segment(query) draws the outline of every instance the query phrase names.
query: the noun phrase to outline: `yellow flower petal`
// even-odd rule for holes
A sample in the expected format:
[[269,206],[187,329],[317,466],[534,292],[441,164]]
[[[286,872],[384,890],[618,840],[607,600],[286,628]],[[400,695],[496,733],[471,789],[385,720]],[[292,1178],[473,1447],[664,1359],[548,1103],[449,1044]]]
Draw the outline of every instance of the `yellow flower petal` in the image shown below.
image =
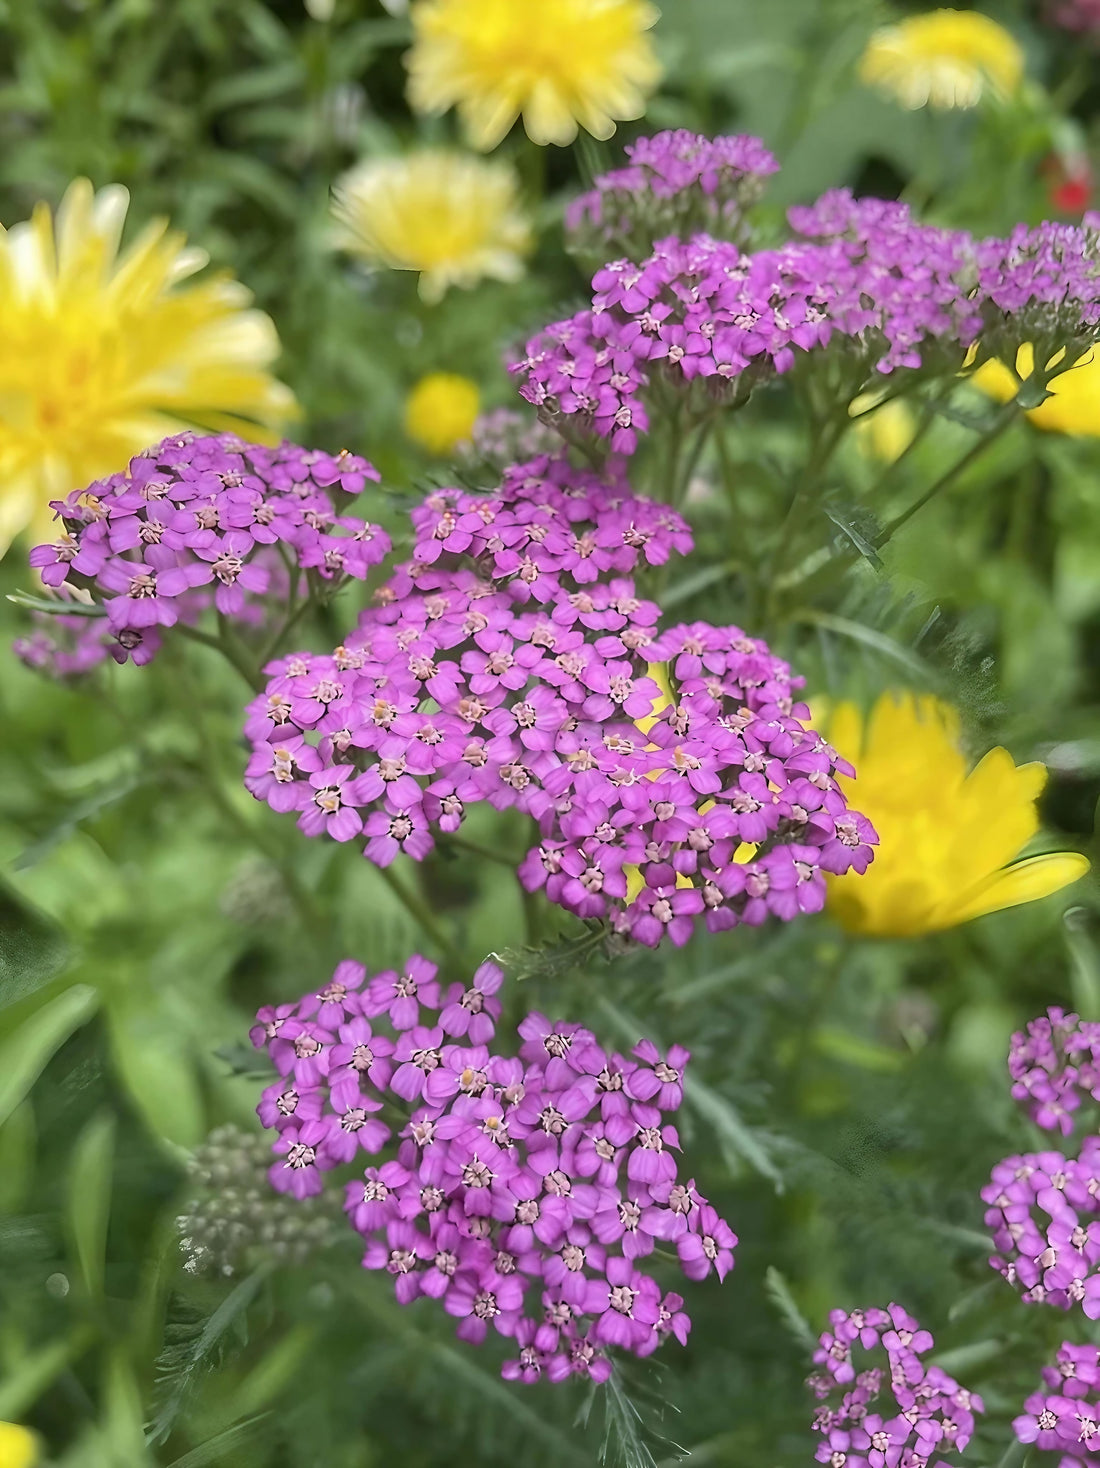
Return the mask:
[[250,294],[225,274],[184,286],[180,283],[206,261],[204,253],[190,248],[162,222],[151,224],[121,256],[117,253],[128,202],[126,190],[115,185],[95,193],[87,179],[71,183],[54,217],[45,203],[36,204],[30,219],[0,232],[0,536],[0,555],[19,531],[49,518],[48,502],[124,466],[131,455],[160,438],[188,427],[227,429],[251,438],[272,436],[296,411],[293,395],[268,371],[280,348],[271,319],[250,308]]
[[520,208],[518,178],[510,166],[447,150],[426,149],[399,157],[365,161],[344,176],[333,191],[337,244],[376,265],[420,272],[419,289],[423,300],[436,303],[451,286],[470,287],[485,278],[513,281],[523,273],[523,257],[532,244],[530,225]]
[[1026,859],[989,878],[976,889],[963,893],[936,911],[935,922],[936,927],[949,927],[1000,910],[1049,896],[1083,877],[1090,870],[1090,863],[1084,856],[1076,853],[1055,853]]
[[858,68],[861,79],[895,99],[903,106],[914,110],[927,105],[940,110],[975,107],[988,90],[1005,98],[1018,92],[1024,73],[1024,53],[1010,33],[980,11],[939,9],[886,26],[873,33]]
[[846,798],[869,818],[880,836],[874,860],[866,874],[828,878],[828,910],[848,931],[892,937],[913,935],[955,925],[981,913],[1045,895],[1081,875],[1083,859],[1072,854],[1038,859],[1045,865],[1029,878],[1030,862],[1004,869],[1039,829],[1036,803],[1047,777],[1042,764],[1016,765],[1006,749],[991,749],[968,774],[961,749],[958,712],[933,697],[905,692],[883,694],[865,723],[851,703],[816,710],[819,722],[834,746],[856,766],[856,780],[840,779]]
[[420,379],[407,399],[405,413],[405,428],[410,437],[434,454],[444,455],[469,438],[478,414],[480,397],[477,384],[467,377],[449,373],[431,373]]
[[[1047,391],[1052,394],[1038,407],[1027,412],[1028,420],[1040,429],[1080,436],[1100,436],[1100,355],[1090,348],[1074,365],[1050,380]],[[1019,383],[1005,364],[999,361],[990,361],[982,365],[971,377],[973,384],[998,401],[1006,402],[1015,397]],[[1031,345],[1024,343],[1017,354],[1016,370],[1020,378],[1026,379],[1032,371],[1034,355]]]
[[531,141],[564,145],[574,140],[579,124],[600,139],[612,136],[616,120],[632,120],[644,114],[645,99],[659,82],[660,70],[648,32],[659,16],[648,0],[543,0],[527,5],[515,0],[418,0],[410,10],[415,43],[405,58],[409,73],[408,98],[415,111],[438,115],[457,105],[470,144],[485,151],[496,146],[521,114]]
[[31,1468],[40,1460],[40,1440],[37,1435],[29,1429],[13,1423],[0,1422],[0,1468]]

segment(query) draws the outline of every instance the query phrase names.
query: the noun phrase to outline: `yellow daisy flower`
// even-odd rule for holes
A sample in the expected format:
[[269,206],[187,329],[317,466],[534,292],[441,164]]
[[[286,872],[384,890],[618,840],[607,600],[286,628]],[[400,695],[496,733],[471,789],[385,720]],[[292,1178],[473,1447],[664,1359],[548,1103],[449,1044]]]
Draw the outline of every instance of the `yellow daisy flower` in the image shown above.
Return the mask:
[[829,741],[856,766],[856,781],[840,780],[848,799],[870,819],[881,838],[874,861],[864,876],[829,877],[828,909],[850,932],[891,937],[915,935],[949,928],[985,914],[1050,895],[1086,874],[1090,863],[1078,853],[1058,853],[1013,860],[1039,829],[1036,803],[1047,778],[1043,764],[1016,766],[1006,749],[994,748],[969,772],[961,750],[959,717],[952,707],[932,697],[887,692],[877,702],[866,724],[853,704],[840,704],[826,720]]
[[859,447],[870,458],[889,464],[895,462],[909,446],[916,432],[916,421],[911,407],[905,399],[897,398],[876,407],[878,395],[865,392],[853,400],[849,407],[849,415],[854,419],[853,430]]
[[858,67],[861,80],[880,89],[907,108],[916,109],[928,105],[939,110],[976,107],[987,90],[1007,98],[1017,92],[1024,74],[1024,53],[1012,35],[985,14],[970,10],[939,9],[886,26],[873,33]]
[[151,223],[121,256],[119,243],[128,204],[127,190],[114,185],[95,194],[87,179],[71,183],[54,219],[47,204],[37,204],[29,220],[0,233],[0,552],[27,526],[39,540],[49,539],[50,501],[122,467],[135,452],[188,425],[273,441],[270,431],[295,413],[294,396],[266,370],[280,352],[272,320],[250,306],[250,293],[224,273],[182,286],[207,260],[162,220]]
[[647,0],[420,0],[411,9],[415,42],[407,57],[410,103],[417,112],[439,115],[456,105],[471,145],[486,151],[498,145],[521,114],[529,138],[537,144],[569,144],[577,135],[578,123],[600,140],[612,136],[617,121],[639,119],[662,74],[648,33],[659,13]]
[[[1037,408],[1027,411],[1028,419],[1041,429],[1083,436],[1100,436],[1100,358],[1092,348],[1072,366],[1049,381],[1047,389],[1052,395]],[[1002,361],[991,361],[982,365],[970,380],[997,401],[1006,402],[1015,396],[1019,384]],[[1021,379],[1027,379],[1033,367],[1034,353],[1030,344],[1024,344],[1017,354],[1016,369]]]
[[22,1426],[7,1422],[0,1422],[0,1468],[32,1468],[39,1460],[39,1451],[40,1441],[36,1433]]
[[459,443],[469,439],[478,413],[480,397],[477,384],[465,376],[448,373],[431,373],[421,378],[407,398],[405,413],[405,427],[409,437],[433,454],[446,455]]
[[436,303],[453,284],[468,288],[484,277],[513,282],[523,274],[522,256],[532,247],[530,225],[520,209],[517,176],[510,166],[447,150],[426,149],[405,156],[364,161],[342,178],[334,191],[333,213],[337,223],[336,243],[376,265],[420,272],[419,291],[424,300]]

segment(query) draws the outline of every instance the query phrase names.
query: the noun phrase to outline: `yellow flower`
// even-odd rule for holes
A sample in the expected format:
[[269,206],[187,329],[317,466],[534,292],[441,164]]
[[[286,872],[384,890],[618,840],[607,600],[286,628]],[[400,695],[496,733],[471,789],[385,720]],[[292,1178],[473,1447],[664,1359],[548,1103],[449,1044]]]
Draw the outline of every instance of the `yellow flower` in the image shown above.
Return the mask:
[[866,725],[852,704],[839,705],[827,720],[828,738],[856,766],[856,781],[840,780],[848,799],[875,825],[881,841],[867,874],[829,878],[828,910],[850,932],[897,937],[942,930],[988,913],[1050,895],[1084,875],[1090,865],[1081,854],[1059,853],[1012,861],[1040,827],[1035,804],[1047,777],[1039,762],[1017,767],[1005,748],[991,749],[969,774],[961,749],[958,712],[933,697],[888,692],[878,700]]
[[32,1468],[39,1459],[39,1440],[37,1435],[23,1426],[6,1422],[0,1422],[0,1468]]
[[426,301],[437,302],[451,285],[470,287],[484,277],[513,282],[523,274],[522,256],[531,246],[531,229],[519,206],[517,177],[511,167],[451,151],[426,149],[401,157],[364,161],[344,176],[335,189],[333,210],[338,226],[337,243],[377,265],[420,272],[419,292]]
[[648,32],[659,17],[650,0],[421,0],[411,8],[415,44],[407,56],[410,103],[416,111],[435,115],[457,106],[470,143],[483,151],[497,146],[522,112],[526,133],[535,144],[569,144],[576,136],[579,124],[600,140],[612,136],[617,120],[635,120],[644,114],[647,95],[657,86],[661,73]]
[[1024,54],[1012,35],[985,14],[971,10],[938,9],[881,28],[872,35],[860,63],[860,79],[884,91],[910,110],[929,105],[938,110],[976,107],[987,89],[1005,98],[1017,92],[1024,74]]
[[86,179],[71,183],[53,221],[48,205],[39,202],[29,220],[0,233],[0,555],[28,525],[40,539],[48,538],[51,519],[48,502],[124,466],[132,454],[187,425],[272,440],[268,432],[295,412],[294,396],[266,370],[280,350],[274,326],[266,315],[248,308],[250,294],[224,273],[181,287],[207,260],[162,221],[153,222],[121,256],[117,251],[128,204],[127,191],[115,185],[95,194]]
[[865,393],[853,400],[849,407],[849,414],[854,420],[853,428],[859,446],[869,457],[888,464],[895,462],[908,447],[914,438],[916,427],[913,411],[905,399],[893,399],[876,407],[876,394]]
[[406,403],[405,425],[408,436],[434,454],[443,455],[470,437],[479,409],[479,391],[476,383],[462,375],[446,373],[432,373],[421,378],[410,393]]
[[[1048,390],[1052,395],[1037,408],[1028,411],[1027,416],[1038,428],[1075,435],[1100,436],[1100,360],[1092,348],[1071,367],[1049,381]],[[1015,396],[1019,384],[1002,361],[989,361],[972,376],[972,383],[999,401],[1006,402]],[[1032,370],[1034,355],[1031,344],[1023,344],[1017,354],[1016,371],[1025,380]]]

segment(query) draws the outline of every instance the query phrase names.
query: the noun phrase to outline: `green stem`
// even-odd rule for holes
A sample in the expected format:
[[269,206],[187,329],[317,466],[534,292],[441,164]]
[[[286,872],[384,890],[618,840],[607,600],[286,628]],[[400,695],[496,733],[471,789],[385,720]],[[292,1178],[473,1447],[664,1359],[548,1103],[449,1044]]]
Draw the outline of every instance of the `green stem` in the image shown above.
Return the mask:
[[437,838],[438,843],[442,849],[464,850],[488,860],[493,861],[514,869],[519,863],[506,853],[492,848],[453,833],[440,832]]
[[288,634],[313,604],[312,598],[308,597],[294,605],[295,598],[293,594],[287,605],[287,613],[279,627],[261,650],[258,659],[258,667],[262,670],[268,661],[277,653]]
[[248,684],[253,691],[258,692],[262,690],[265,682],[246,657],[242,648],[183,623],[177,623],[173,630],[189,640],[202,644],[220,653]]
[[766,616],[769,623],[775,615],[778,599],[778,583],[790,560],[794,547],[798,523],[812,494],[820,484],[824,471],[849,425],[845,409],[843,420],[838,413],[815,420],[812,428],[808,459],[805,470],[800,476],[777,536],[767,572]]
[[453,963],[457,963],[460,957],[457,947],[442,928],[426,902],[418,893],[408,890],[389,867],[375,867],[376,871],[402,905]]
[[[877,497],[913,453],[925,437],[935,421],[939,410],[955,390],[956,384],[953,379],[942,392],[926,400],[912,438],[902,451],[885,469],[870,491],[870,497]],[[884,400],[876,407],[881,408],[889,401],[897,401],[900,395]]]
[[1014,399],[1003,407],[996,417],[993,424],[960,460],[937,479],[930,488],[905,510],[886,525],[876,541],[876,547],[881,547],[914,515],[969,468],[985,451],[1015,420],[1019,411],[1018,402]]

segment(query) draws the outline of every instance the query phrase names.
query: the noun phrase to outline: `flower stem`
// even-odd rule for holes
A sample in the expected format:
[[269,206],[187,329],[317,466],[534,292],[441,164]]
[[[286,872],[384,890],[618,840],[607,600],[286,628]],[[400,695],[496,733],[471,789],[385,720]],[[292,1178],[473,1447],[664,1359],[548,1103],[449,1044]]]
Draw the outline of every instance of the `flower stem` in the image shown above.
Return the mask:
[[440,925],[425,900],[416,892],[408,890],[389,867],[376,867],[375,869],[394,895],[426,933],[452,962],[457,963],[460,957],[457,947]]
[[200,643],[220,653],[248,684],[252,690],[258,692],[264,687],[263,680],[256,669],[252,667],[243,650],[238,644],[216,637],[183,623],[177,623],[172,630],[192,641]]
[[886,525],[876,540],[876,547],[881,547],[914,515],[971,466],[985,451],[1015,421],[1019,411],[1019,403],[1014,399],[1002,407],[992,425],[960,460],[938,478],[929,489],[904,511]]

